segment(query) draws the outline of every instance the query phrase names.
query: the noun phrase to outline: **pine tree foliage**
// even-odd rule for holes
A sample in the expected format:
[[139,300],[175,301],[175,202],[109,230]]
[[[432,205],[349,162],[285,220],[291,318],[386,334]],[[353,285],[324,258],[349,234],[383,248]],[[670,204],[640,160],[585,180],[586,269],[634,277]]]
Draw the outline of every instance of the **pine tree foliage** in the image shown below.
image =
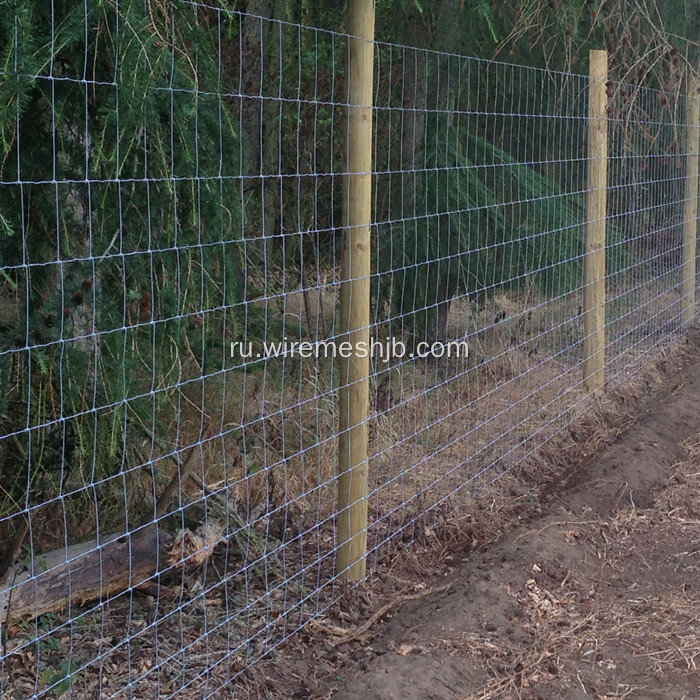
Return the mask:
[[[391,135],[378,141],[377,213],[378,227],[376,239],[376,304],[378,320],[397,319],[402,330],[411,332],[416,339],[446,340],[446,317],[452,297],[460,294],[478,302],[502,288],[536,285],[550,299],[581,286],[585,212],[585,160],[579,156],[586,134],[587,93],[582,79],[553,72],[531,70],[524,74],[517,66],[429,53],[421,70],[428,76],[420,101],[427,116],[419,134],[411,134],[415,141],[406,175],[398,158],[389,154],[411,112],[403,113],[404,93],[418,92],[417,83],[398,82],[394,97],[383,97],[395,110],[378,109],[378,133]],[[616,255],[613,267],[624,263],[624,255]]]
[[420,215],[377,229],[377,294],[390,300],[387,310],[420,338],[444,340],[444,328],[438,329],[440,307],[458,294],[480,299],[503,287],[533,280],[547,293],[557,295],[572,290],[580,283],[584,235],[584,207],[580,197],[562,190],[556,183],[469,130],[445,127],[441,136],[426,139],[438,145],[426,152],[426,176],[419,196]]
[[210,15],[205,9],[181,2],[34,0],[3,3],[0,18],[2,74],[0,81],[0,136],[4,150],[0,174],[0,254],[3,268],[2,303],[10,309],[0,326],[3,360],[0,393],[5,399],[2,415],[4,433],[17,433],[19,453],[12,455],[24,467],[0,475],[2,488],[19,496],[29,472],[36,481],[29,486],[46,500],[67,482],[73,487],[131,467],[126,447],[140,423],[167,435],[191,381],[222,363],[226,338],[241,337],[241,148],[239,129],[219,59],[224,42],[238,35],[238,17],[232,14]]

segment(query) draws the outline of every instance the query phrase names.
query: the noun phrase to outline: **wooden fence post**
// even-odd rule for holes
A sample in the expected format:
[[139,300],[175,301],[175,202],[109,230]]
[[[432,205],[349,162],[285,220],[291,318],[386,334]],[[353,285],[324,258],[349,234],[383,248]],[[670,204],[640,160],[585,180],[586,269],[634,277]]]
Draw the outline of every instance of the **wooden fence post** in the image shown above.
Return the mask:
[[687,155],[685,189],[683,241],[683,251],[681,317],[683,325],[687,325],[694,319],[695,311],[697,222],[698,206],[698,154],[700,143],[700,84],[697,79],[691,78],[688,82],[688,90],[686,120],[687,126],[686,151]]
[[603,388],[605,372],[605,313],[606,293],[605,288],[606,266],[606,216],[608,131],[606,82],[607,78],[607,52],[602,50],[591,50],[589,56],[589,67],[588,158],[587,215],[585,251],[584,349],[583,374],[585,388],[591,392]]
[[339,460],[337,538],[338,546],[336,567],[340,578],[355,581],[363,579],[366,574],[368,481],[367,468],[368,448],[369,356],[358,351],[358,343],[369,344],[370,304],[370,226],[371,222],[372,114],[374,37],[374,0],[348,0],[348,107],[346,141],[347,174],[345,184],[343,212],[343,244],[341,266],[340,321],[341,341],[353,350],[344,358],[341,343],[339,405]]

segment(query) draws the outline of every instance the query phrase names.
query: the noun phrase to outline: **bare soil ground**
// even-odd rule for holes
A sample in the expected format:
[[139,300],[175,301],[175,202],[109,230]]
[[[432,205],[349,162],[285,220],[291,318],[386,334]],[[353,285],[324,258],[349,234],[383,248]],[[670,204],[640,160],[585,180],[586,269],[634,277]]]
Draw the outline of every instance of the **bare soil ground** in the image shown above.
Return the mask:
[[[521,474],[519,480],[538,482],[529,509],[510,508],[516,526],[504,527],[502,513],[494,513],[495,525],[489,530],[488,502],[481,502],[482,522],[471,517],[437,545],[427,540],[440,538],[427,525],[423,543],[386,564],[380,576],[388,591],[383,599],[362,590],[351,591],[339,611],[313,623],[269,661],[250,673],[245,690],[252,695],[271,697],[404,700],[513,698],[550,700],[556,698],[662,698],[666,700],[700,698],[700,359],[696,334],[692,361],[664,366],[657,396],[641,388],[625,422],[624,410],[609,428],[602,450],[591,456],[589,433],[571,434],[579,449],[560,451],[561,468],[545,475]],[[238,698],[244,686],[231,690]]]

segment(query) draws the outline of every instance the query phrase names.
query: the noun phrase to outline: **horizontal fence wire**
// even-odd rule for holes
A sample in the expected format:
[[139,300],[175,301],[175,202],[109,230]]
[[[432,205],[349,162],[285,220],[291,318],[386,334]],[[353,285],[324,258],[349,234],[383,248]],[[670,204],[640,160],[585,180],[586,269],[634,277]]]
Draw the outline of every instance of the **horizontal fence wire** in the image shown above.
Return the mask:
[[[346,154],[348,35],[188,2],[88,4],[76,15],[62,16],[53,2],[32,26],[19,10],[0,76],[0,134],[5,145],[0,171],[0,550],[0,697],[210,697],[334,604],[344,590],[335,567],[337,500],[339,301]],[[588,148],[589,77],[375,42],[370,336],[378,343],[370,362],[368,575],[372,576],[392,554],[465,508],[481,489],[518,467],[592,405],[593,397],[583,388],[584,282]],[[680,336],[687,127],[684,96],[610,81],[605,323],[607,388],[630,377]]]

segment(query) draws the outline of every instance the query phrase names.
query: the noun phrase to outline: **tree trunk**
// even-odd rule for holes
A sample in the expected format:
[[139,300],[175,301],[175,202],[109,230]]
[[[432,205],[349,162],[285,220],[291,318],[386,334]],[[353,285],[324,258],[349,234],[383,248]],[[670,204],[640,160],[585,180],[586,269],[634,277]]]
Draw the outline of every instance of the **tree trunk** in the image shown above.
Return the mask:
[[420,171],[424,168],[424,153],[425,147],[424,132],[427,103],[427,53],[421,49],[426,48],[427,39],[423,21],[412,2],[405,18],[404,42],[413,49],[404,49],[403,60],[402,92],[401,159],[400,169],[402,172],[400,197],[391,200],[403,202],[403,217],[413,217],[416,213],[416,194],[422,180]]
[[281,80],[278,74],[283,26],[269,19],[275,16],[277,0],[250,0],[242,24],[241,108],[242,128],[246,143],[244,168],[246,173],[253,176],[246,188],[255,193],[252,201],[257,210],[250,213],[248,217],[252,227],[245,237],[246,263],[250,257],[259,258],[267,256],[270,252],[264,238],[276,235],[280,205],[280,177],[279,148],[280,108]]
[[447,242],[439,247],[441,259],[438,266],[439,272],[436,293],[436,311],[432,328],[432,341],[443,342],[448,339],[448,317],[452,299],[457,292],[459,286],[460,258],[459,254],[461,247],[458,232],[453,231],[452,223],[449,214],[440,216],[440,224],[437,235]]

